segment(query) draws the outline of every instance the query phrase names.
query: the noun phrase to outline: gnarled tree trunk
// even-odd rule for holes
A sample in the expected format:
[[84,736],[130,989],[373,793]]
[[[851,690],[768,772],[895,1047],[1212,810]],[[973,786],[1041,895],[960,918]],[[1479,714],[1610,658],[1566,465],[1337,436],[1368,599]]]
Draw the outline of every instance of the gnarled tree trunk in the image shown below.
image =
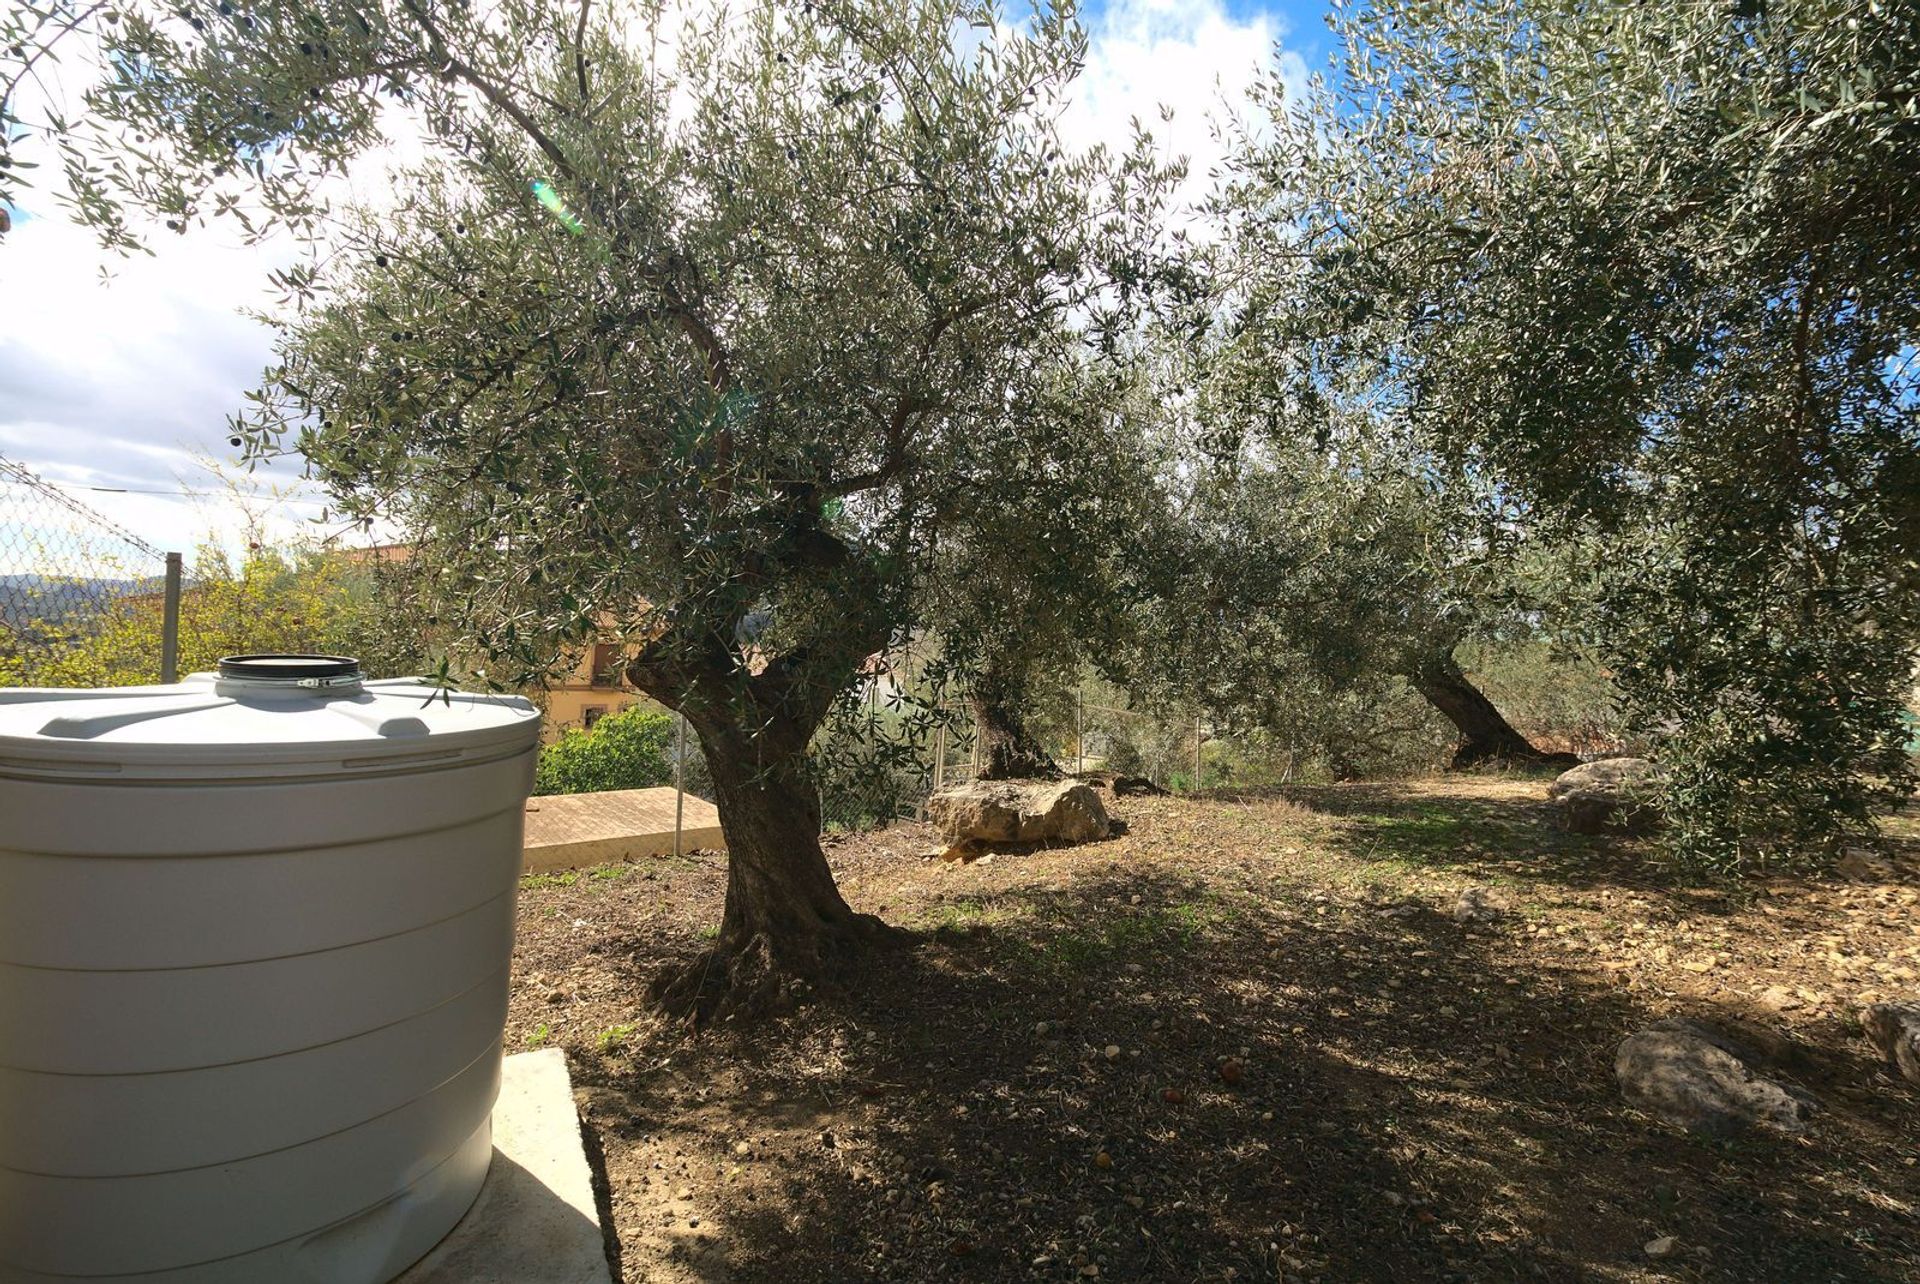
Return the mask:
[[1063,773],[1027,728],[1019,710],[1017,689],[989,667],[974,682],[969,701],[975,721],[979,748],[979,779],[996,780],[1031,778],[1058,779]]
[[1575,755],[1547,753],[1536,747],[1506,720],[1495,705],[1468,679],[1448,647],[1431,653],[1415,666],[1408,678],[1417,691],[1455,726],[1463,735],[1449,766],[1458,771],[1485,764],[1506,762],[1547,765],[1578,763]]
[[844,984],[863,947],[889,935],[878,919],[853,912],[836,887],[820,842],[821,810],[818,792],[808,770],[806,748],[813,729],[778,716],[749,733],[708,713],[688,716],[705,753],[728,850],[727,893],[719,933],[710,949],[690,966],[664,976],[655,991],[668,1010],[697,1022],[785,1009],[817,988]]
[[627,670],[635,684],[685,716],[705,755],[728,852],[727,893],[719,932],[711,947],[685,965],[664,971],[654,984],[654,995],[668,1012],[696,1024],[784,1009],[819,989],[840,988],[853,979],[866,946],[898,938],[876,918],[851,911],[835,884],[820,841],[822,811],[808,756],[812,739],[837,698],[891,635],[885,615],[849,593],[849,610],[811,646],[794,644],[754,669],[741,654],[740,630],[729,626],[667,630]]

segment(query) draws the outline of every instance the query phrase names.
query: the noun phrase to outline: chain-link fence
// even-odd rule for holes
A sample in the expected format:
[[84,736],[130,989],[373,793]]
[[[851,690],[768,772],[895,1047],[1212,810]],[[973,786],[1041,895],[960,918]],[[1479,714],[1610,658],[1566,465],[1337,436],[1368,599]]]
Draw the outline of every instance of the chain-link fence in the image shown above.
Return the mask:
[[1162,788],[1183,790],[1196,787],[1205,780],[1204,747],[1208,739],[1198,718],[1126,708],[1087,698],[1081,691],[1074,694],[1074,730],[1070,768],[1077,772],[1143,778]]
[[152,615],[153,668],[167,681],[174,675],[182,565],[178,554],[166,554],[17,462],[0,457],[0,686],[31,686],[69,674],[73,655],[131,618]]
[[814,766],[821,797],[823,822],[828,829],[869,829],[924,816],[927,799],[939,788],[971,778],[977,772],[976,741],[971,723],[954,700],[936,698],[930,701],[883,680],[868,683],[857,701],[837,713],[815,741]]

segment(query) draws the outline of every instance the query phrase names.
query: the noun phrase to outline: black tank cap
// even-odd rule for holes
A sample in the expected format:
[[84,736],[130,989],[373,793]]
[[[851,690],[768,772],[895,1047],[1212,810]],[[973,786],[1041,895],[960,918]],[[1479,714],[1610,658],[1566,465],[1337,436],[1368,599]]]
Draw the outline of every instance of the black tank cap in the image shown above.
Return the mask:
[[312,654],[255,654],[224,657],[218,661],[219,677],[234,679],[299,680],[313,678],[347,678],[357,676],[360,671],[359,660],[348,657]]

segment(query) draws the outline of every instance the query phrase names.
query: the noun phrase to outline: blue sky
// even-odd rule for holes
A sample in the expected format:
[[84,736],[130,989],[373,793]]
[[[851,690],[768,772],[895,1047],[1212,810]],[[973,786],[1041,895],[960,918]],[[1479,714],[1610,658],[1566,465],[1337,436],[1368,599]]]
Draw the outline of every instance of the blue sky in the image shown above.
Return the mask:
[[[233,228],[216,226],[178,236],[159,230],[149,237],[152,257],[110,259],[42,197],[0,242],[0,295],[10,302],[0,326],[0,453],[26,465],[162,548],[190,550],[209,535],[231,546],[249,525],[230,499],[182,494],[223,489],[202,461],[231,461],[225,423],[270,357],[266,328],[245,313],[271,307],[266,274],[296,256],[290,245],[244,246]],[[1281,50],[1283,74],[1296,79],[1325,65],[1325,4],[1303,0],[1092,0],[1081,13],[1092,37],[1088,65],[1067,123],[1074,142],[1124,141],[1130,115],[1150,123],[1168,151],[1188,155],[1198,176],[1218,154],[1208,119]],[[271,538],[309,532],[321,506],[309,493],[305,499],[261,502],[251,519]],[[1160,125],[1157,108],[1164,103],[1176,113],[1171,125]],[[121,487],[112,494],[80,487]]]
[[[1221,6],[1230,18],[1243,19],[1264,14],[1284,18],[1298,26],[1319,25],[1329,6],[1320,0],[1224,0]],[[1097,19],[1103,11],[1109,7],[1109,0],[1085,0],[1082,9],[1083,18],[1090,20]]]
[[1259,3],[1255,0],[1228,0],[1224,7],[1232,17],[1243,18],[1263,14],[1277,19],[1286,26],[1290,38],[1286,41],[1289,47],[1307,57],[1309,63],[1317,67],[1327,47],[1325,20],[1330,8],[1323,0],[1277,0],[1273,3]]

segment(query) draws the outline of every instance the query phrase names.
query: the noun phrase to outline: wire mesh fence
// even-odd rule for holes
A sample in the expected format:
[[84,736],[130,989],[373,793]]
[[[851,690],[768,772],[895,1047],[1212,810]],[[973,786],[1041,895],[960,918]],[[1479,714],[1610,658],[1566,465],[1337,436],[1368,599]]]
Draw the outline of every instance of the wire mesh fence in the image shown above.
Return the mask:
[[1199,720],[1181,715],[1126,708],[1087,699],[1075,693],[1074,771],[1140,778],[1166,789],[1196,788],[1204,779],[1204,766],[1200,754],[1206,739]]
[[872,829],[900,820],[924,817],[927,799],[940,788],[976,775],[976,737],[956,702],[941,700],[927,703],[872,682],[857,703],[844,709],[825,727],[815,743],[814,768],[821,799],[823,825],[830,830]]
[[153,668],[169,677],[176,644],[181,562],[43,479],[23,465],[0,456],[0,686],[36,686],[79,649],[130,616],[150,612],[155,618]]

